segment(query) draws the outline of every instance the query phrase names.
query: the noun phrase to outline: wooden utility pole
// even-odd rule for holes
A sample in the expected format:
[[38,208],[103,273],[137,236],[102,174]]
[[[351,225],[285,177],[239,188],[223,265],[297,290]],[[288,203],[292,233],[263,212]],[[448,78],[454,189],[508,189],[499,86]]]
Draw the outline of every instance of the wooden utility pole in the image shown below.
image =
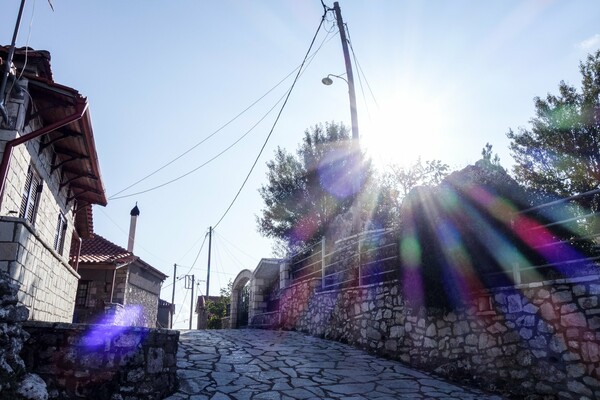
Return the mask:
[[185,289],[190,289],[192,290],[192,294],[190,302],[190,310],[189,327],[190,331],[192,328],[193,312],[194,296],[194,292],[195,276],[193,275],[185,275],[185,282],[184,280],[185,285]]
[[206,295],[208,299],[209,293],[210,276],[211,256],[211,249],[212,231],[212,227],[209,227],[209,237],[208,258],[207,270],[206,289]]
[[[174,266],[173,279],[172,297],[171,308],[172,306],[174,311],[174,304],[175,292],[176,276],[176,272],[177,266],[175,262]],[[173,325],[173,315],[171,315],[170,322],[170,329],[172,329]]]
[[[345,63],[349,92],[352,132],[352,140],[351,153],[353,167],[355,171],[359,171],[360,156],[359,133],[355,89],[352,66],[348,46],[348,42],[346,34],[346,29],[342,18],[340,6],[338,2],[334,2],[334,10],[339,31]],[[361,216],[360,185],[358,176],[352,179],[353,191],[356,199],[354,204],[355,212],[353,218],[353,226],[358,236],[362,229]]]
[[341,39],[348,83],[349,89],[349,95],[351,114],[352,138],[355,142],[355,146],[358,147],[359,132],[358,125],[356,99],[355,90],[352,66],[348,48],[348,42],[345,28],[341,13],[341,10],[338,2],[334,2],[334,10]]

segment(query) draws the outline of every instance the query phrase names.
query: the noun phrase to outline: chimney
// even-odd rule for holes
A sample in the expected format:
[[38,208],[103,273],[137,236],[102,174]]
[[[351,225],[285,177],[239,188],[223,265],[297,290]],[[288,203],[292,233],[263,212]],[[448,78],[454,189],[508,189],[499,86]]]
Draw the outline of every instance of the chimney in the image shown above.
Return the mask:
[[130,225],[129,236],[127,251],[132,252],[133,252],[135,237],[136,229],[137,217],[139,216],[140,212],[136,201],[136,204],[130,213],[131,217]]

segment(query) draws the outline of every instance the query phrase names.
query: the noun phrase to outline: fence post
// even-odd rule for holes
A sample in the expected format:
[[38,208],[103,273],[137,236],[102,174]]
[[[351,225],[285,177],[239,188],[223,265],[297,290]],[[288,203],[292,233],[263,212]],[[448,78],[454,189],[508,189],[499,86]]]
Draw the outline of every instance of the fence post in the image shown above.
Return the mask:
[[361,252],[362,248],[361,246],[361,242],[360,238],[361,238],[360,232],[357,236],[357,249],[358,269],[358,285],[361,286],[362,286],[361,277]]
[[325,273],[326,261],[325,259],[326,255],[326,251],[325,236],[323,236],[321,243],[321,251],[322,255],[321,259],[322,280],[321,278],[322,283],[321,285],[323,291],[325,288]]
[[[513,280],[516,285],[522,284],[521,283],[521,279],[520,266],[518,261],[514,261],[512,268]],[[515,218],[518,218],[518,213],[514,213],[511,219],[511,231],[515,233]]]

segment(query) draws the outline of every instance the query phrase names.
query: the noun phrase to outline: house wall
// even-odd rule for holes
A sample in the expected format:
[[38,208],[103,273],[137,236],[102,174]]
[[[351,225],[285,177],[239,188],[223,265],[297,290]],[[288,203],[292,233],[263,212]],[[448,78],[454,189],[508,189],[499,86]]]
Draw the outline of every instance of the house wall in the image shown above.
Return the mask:
[[[8,272],[12,279],[20,284],[19,298],[30,310],[30,320],[71,322],[78,275],[68,264],[69,251],[74,225],[73,201],[67,204],[67,188],[59,190],[61,170],[51,171],[52,154],[49,148],[39,153],[40,137],[13,148],[12,154],[4,190],[2,194],[0,210],[0,268]],[[34,165],[44,183],[34,224],[30,224],[18,218],[27,172],[30,164]],[[63,212],[67,221],[63,250],[60,254],[53,249],[59,214]],[[0,130],[0,157],[2,156],[7,142],[18,136],[18,130]],[[9,111],[14,119],[17,112],[22,112],[26,107],[9,102]],[[23,135],[41,127],[37,120],[32,120],[22,131]],[[22,113],[15,118],[22,119]],[[16,128],[21,129],[18,122]]]
[[19,301],[29,308],[29,319],[44,321],[69,322],[72,320],[76,290],[79,276],[69,265],[64,258],[60,256],[39,237],[37,230],[22,219],[2,216],[0,220],[0,269],[8,274],[12,280],[20,285],[18,296]]
[[136,320],[135,326],[155,327],[157,320],[159,296],[162,282],[158,277],[156,277],[143,268],[133,263],[128,266],[129,273],[125,298],[125,303],[126,309],[136,310],[139,315]]
[[457,380],[467,380],[491,390],[498,390],[522,398],[529,396],[557,396],[561,398],[600,398],[600,277],[593,276],[499,288],[473,294],[464,309],[449,312],[412,306],[404,295],[401,283],[394,281],[366,286],[320,292],[320,278],[294,284],[282,292],[279,315],[268,314],[254,317],[253,325],[263,325],[271,321],[273,327],[299,331],[351,344]]

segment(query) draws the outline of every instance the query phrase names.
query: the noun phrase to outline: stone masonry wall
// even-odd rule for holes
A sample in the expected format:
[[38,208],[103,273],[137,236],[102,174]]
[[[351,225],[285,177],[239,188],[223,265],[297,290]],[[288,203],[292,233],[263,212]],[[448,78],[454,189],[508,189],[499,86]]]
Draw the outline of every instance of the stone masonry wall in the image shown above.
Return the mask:
[[24,341],[29,337],[22,327],[22,323],[28,319],[28,311],[25,306],[18,304],[18,286],[4,273],[0,271],[0,398],[15,400],[21,399],[40,400],[46,400],[48,396],[45,384],[41,378],[34,374],[27,373],[25,364],[20,355]]
[[158,296],[136,286],[137,285],[127,284],[127,304],[126,309],[135,310],[135,321],[131,324],[137,326],[152,327],[156,326],[158,310]]
[[468,380],[490,390],[499,390],[520,397],[531,395],[548,398],[581,399],[600,398],[600,281],[597,276],[500,288],[471,295],[467,308],[452,312],[416,309],[408,304],[397,281],[381,284],[322,292],[320,279],[298,283],[282,291],[280,306],[280,328],[299,331],[355,345],[427,370],[434,371],[451,379]]
[[79,275],[69,265],[66,260],[40,239],[36,229],[32,227],[25,220],[11,217],[0,217],[0,270],[6,272],[14,282],[20,285],[18,297],[20,302],[29,308],[29,319],[44,321],[72,322],[74,303]]
[[47,384],[50,397],[54,399],[135,400],[139,399],[150,400],[162,399],[173,393],[177,389],[176,366],[176,356],[178,345],[179,332],[172,330],[93,325],[34,322],[24,323],[24,327],[31,337],[25,344],[22,354],[28,369],[42,377]]
[[[50,148],[40,151],[40,142],[43,138],[37,138],[15,147],[13,151],[0,204],[0,270],[7,272],[20,287],[19,300],[30,309],[29,318],[36,320],[70,322],[72,318],[78,275],[68,264],[69,251],[74,227],[74,202],[67,202],[68,187],[61,188],[60,183],[62,173],[60,168],[52,170],[52,152]],[[23,219],[18,219],[27,172],[32,164],[43,182],[34,223],[30,224]],[[36,119],[32,119],[26,127],[16,127],[20,131],[0,129],[0,156],[2,156],[7,142],[19,136],[32,132],[43,125]],[[55,251],[53,247],[59,217],[61,213],[66,217],[67,225],[62,252]]]

